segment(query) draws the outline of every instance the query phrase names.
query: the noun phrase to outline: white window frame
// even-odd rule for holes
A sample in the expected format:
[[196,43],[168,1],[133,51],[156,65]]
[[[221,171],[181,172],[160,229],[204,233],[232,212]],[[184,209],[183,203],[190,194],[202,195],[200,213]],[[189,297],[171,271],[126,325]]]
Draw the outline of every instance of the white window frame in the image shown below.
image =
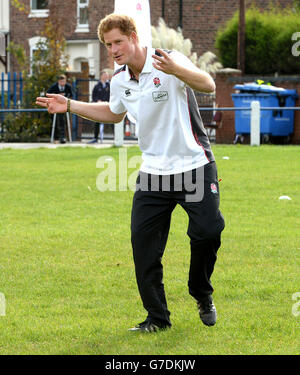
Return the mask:
[[9,7],[10,9],[9,1],[7,0],[1,0],[0,3],[0,30],[3,32],[8,32],[9,30],[9,22],[10,18],[9,16],[10,12]]
[[45,42],[46,40],[46,38],[41,36],[37,36],[33,37],[28,40],[30,49],[30,76],[32,73],[32,67],[31,65],[33,58],[34,51],[37,50],[37,47],[36,47],[39,42]]
[[80,3],[80,0],[77,0],[77,27],[75,31],[76,32],[89,32],[89,24],[80,24],[80,10],[84,8],[88,8],[89,4],[89,0],[85,0],[85,3]]
[[30,13],[28,17],[37,17],[41,18],[48,17],[49,13],[49,9],[33,9],[32,6],[32,0],[30,0]]

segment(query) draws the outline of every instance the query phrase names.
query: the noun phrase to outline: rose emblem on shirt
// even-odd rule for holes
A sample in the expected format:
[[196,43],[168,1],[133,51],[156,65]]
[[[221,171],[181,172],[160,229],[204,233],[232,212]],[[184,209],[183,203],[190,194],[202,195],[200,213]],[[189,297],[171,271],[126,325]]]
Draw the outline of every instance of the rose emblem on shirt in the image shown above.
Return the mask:
[[153,80],[153,82],[155,86],[156,88],[157,86],[157,88],[161,86],[160,79],[157,77],[156,76]]

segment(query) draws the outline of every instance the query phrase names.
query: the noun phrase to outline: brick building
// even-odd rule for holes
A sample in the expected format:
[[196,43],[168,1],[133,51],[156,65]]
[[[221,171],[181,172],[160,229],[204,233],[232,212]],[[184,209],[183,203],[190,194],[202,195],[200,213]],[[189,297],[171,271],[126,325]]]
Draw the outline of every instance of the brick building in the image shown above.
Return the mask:
[[5,49],[7,48],[9,40],[9,29],[10,31],[9,24],[9,0],[3,0],[1,1],[0,2],[0,75],[1,73],[5,73],[7,72],[8,64],[8,59],[6,58],[6,54]]
[[[200,55],[209,50],[214,51],[215,36],[218,29],[226,23],[238,8],[239,0],[150,0],[151,20],[153,26],[157,25],[159,18],[163,17],[169,27],[176,28],[181,27],[185,38],[190,38],[193,44],[193,51]],[[65,21],[62,26],[67,43],[67,53],[70,57],[70,71],[81,71],[82,63],[88,64],[90,74],[98,77],[99,70],[114,65],[108,59],[105,47],[98,42],[97,31],[99,20],[109,13],[113,12],[114,1],[110,0],[54,0],[60,6],[60,12],[64,17]],[[28,56],[32,53],[39,38],[43,23],[48,15],[48,5],[50,0],[23,0],[30,10],[29,14],[22,13],[10,4],[10,40],[25,46]],[[247,7],[254,3],[263,8],[274,2],[273,0],[246,0]],[[278,4],[284,7],[291,5],[294,0],[277,0]],[[14,71],[19,70],[15,62],[12,58],[9,70]]]
[[[59,5],[60,13],[65,19],[62,25],[67,44],[67,53],[70,57],[69,64],[69,71],[74,77],[84,76],[82,77],[94,76],[98,79],[100,70],[108,67],[113,68],[113,62],[109,60],[105,47],[98,41],[97,29],[100,19],[114,10],[114,1],[110,0],[55,0],[55,4]],[[172,28],[181,27],[184,38],[188,38],[192,41],[193,49],[199,56],[208,51],[216,52],[214,47],[216,33],[232,16],[238,10],[239,0],[149,0],[152,25],[156,26],[160,17],[164,18],[167,25]],[[9,10],[10,24],[8,35],[9,40],[24,46],[28,55],[32,54],[36,44],[40,38],[43,25],[49,13],[48,7],[51,0],[23,0],[29,10],[28,14],[21,12],[12,6],[11,1]],[[216,104],[220,107],[233,106],[231,95],[234,83],[228,75],[221,72],[216,77],[217,88],[216,97]],[[217,130],[216,138],[217,142],[232,143],[234,136],[234,112],[225,112],[223,118],[222,129]],[[246,0],[246,7],[255,4],[263,9],[274,3],[282,7],[292,6],[295,0]],[[288,78],[275,82],[285,88],[297,88],[300,94],[300,79]],[[291,143],[300,144],[300,111],[295,115],[295,130]],[[8,71],[19,71],[18,67],[14,59],[8,57]],[[89,96],[90,87],[82,88]],[[250,77],[239,77],[240,81],[243,82]],[[259,76],[250,79],[263,78]],[[85,96],[80,99],[85,101]],[[295,105],[299,105],[299,99]]]

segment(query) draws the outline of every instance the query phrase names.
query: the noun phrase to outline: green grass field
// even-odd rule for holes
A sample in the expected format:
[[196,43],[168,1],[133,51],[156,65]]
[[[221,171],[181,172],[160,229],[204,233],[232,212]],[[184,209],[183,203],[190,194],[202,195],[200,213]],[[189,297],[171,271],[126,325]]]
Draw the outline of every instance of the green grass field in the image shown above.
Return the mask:
[[[218,323],[213,327],[206,327],[200,322],[194,300],[188,295],[187,282],[189,263],[189,239],[187,235],[187,216],[179,205],[174,211],[168,243],[163,260],[165,288],[173,326],[171,330],[154,334],[141,334],[127,331],[128,328],[145,319],[146,314],[141,304],[135,281],[130,240],[130,214],[133,191],[98,191],[95,180],[101,171],[96,165],[98,158],[105,156],[117,161],[119,149],[70,148],[0,151],[0,293],[4,294],[6,302],[6,315],[0,317],[0,354],[151,354],[155,355],[194,354],[300,354],[299,332],[300,315],[293,313],[293,294],[300,292],[300,218],[299,211],[300,189],[300,146],[269,146],[253,147],[242,145],[214,145],[213,149],[218,166],[221,192],[221,207],[226,224],[212,282],[215,288],[214,299],[218,312]],[[127,148],[128,158],[140,154],[138,147]],[[281,195],[288,195],[293,200],[278,200]]]

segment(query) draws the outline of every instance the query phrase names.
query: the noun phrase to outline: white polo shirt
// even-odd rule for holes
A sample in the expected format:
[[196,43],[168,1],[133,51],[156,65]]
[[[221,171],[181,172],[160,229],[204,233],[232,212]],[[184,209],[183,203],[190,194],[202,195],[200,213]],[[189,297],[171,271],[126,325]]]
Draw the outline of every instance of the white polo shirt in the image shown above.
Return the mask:
[[[152,56],[156,50],[148,47],[146,60],[138,81],[132,76],[127,65],[116,71],[111,81],[110,92],[110,110],[114,113],[118,114],[128,111],[136,120],[136,133],[142,154],[143,162],[140,168],[142,172],[153,174],[164,175],[180,173],[200,167],[214,160],[213,154],[201,118],[193,90],[173,75],[169,75],[154,68]],[[171,51],[171,55],[180,65],[189,66],[192,62],[187,57],[176,51]]]

